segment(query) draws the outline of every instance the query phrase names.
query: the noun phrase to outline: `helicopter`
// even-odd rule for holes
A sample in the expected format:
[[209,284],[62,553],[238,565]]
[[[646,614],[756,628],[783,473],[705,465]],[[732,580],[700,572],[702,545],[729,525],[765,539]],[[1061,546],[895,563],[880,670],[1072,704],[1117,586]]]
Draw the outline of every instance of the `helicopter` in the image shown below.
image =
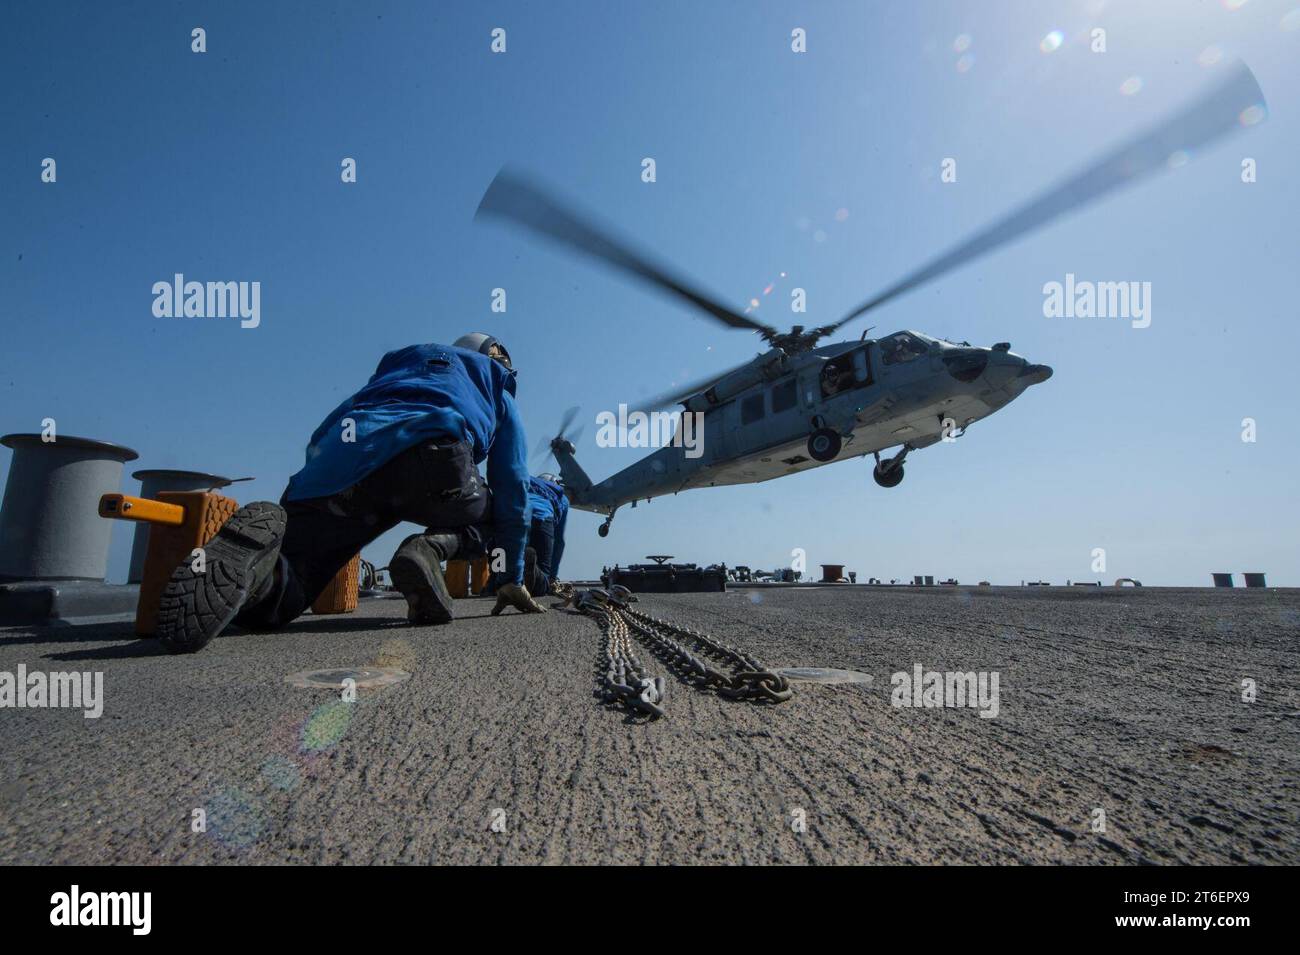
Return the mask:
[[[1178,111],[909,274],[831,324],[781,331],[719,303],[676,273],[550,195],[544,188],[507,168],[499,171],[480,201],[475,219],[498,218],[561,244],[682,300],[726,327],[756,332],[767,347],[749,362],[642,403],[642,414],[678,404],[677,426],[697,424],[702,451],[693,455],[681,441],[671,442],[601,482],[593,483],[576,459],[575,435],[567,432],[579,409],[567,411],[556,436],[544,444],[556,458],[565,490],[573,507],[606,515],[597,533],[607,537],[616,511],[624,505],[690,489],[762,482],[850,458],[874,455],[873,479],[883,488],[895,488],[904,478],[904,462],[910,452],[962,436],[970,425],[998,411],[1054,373],[1051,367],[1014,353],[1006,341],[981,348],[909,330],[868,338],[821,344],[821,340],[874,309],[1123,186],[1182,165],[1199,149],[1265,116],[1264,97],[1252,72],[1240,62],[1229,67],[1225,78]],[[884,459],[881,451],[900,449]]]

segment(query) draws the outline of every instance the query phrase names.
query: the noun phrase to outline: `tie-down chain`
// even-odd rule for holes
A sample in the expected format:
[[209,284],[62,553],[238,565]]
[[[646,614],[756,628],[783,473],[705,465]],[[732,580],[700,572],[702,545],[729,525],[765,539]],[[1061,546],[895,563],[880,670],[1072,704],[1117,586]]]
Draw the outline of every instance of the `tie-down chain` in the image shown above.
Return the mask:
[[[567,584],[557,584],[555,591],[563,603],[596,620],[605,635],[603,689],[604,700],[620,703],[634,711],[657,717],[664,715],[662,704],[666,690],[664,678],[649,675],[636,655],[633,638],[647,646],[693,684],[729,698],[776,703],[787,701],[794,695],[785,677],[766,668],[753,657],[702,632],[636,611],[628,605],[637,598],[624,586],[578,590]],[[726,665],[731,673],[718,668]]]

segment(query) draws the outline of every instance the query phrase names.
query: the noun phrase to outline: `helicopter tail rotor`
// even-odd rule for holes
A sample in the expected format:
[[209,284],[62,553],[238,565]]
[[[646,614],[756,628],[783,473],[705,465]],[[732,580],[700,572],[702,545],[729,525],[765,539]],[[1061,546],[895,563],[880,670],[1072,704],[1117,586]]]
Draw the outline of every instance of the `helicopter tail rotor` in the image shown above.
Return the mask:
[[580,438],[585,428],[581,425],[575,429],[570,430],[580,410],[577,405],[566,410],[561,420],[557,433],[554,437],[540,441],[534,449],[532,456],[533,464],[536,465],[542,457],[548,453],[558,459],[561,452],[571,455],[575,452],[577,442]]

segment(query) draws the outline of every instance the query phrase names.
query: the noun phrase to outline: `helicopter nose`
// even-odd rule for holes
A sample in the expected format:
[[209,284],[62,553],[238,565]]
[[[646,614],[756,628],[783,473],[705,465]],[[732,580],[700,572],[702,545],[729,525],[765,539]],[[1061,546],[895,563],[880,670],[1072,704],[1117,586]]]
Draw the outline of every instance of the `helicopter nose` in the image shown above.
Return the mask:
[[1018,377],[1026,386],[1046,382],[1053,374],[1053,370],[1050,366],[1042,364],[1027,364],[1021,370]]
[[980,379],[986,387],[1001,388],[1007,386],[1017,381],[1026,363],[1024,359],[1005,350],[998,350],[982,349],[983,354],[987,356],[987,364]]

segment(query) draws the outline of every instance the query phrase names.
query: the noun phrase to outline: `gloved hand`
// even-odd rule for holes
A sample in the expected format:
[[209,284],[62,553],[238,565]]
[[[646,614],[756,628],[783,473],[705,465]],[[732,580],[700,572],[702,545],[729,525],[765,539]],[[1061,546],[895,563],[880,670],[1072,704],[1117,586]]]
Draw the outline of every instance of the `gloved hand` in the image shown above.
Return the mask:
[[493,616],[499,615],[507,606],[511,606],[522,613],[543,613],[547,610],[536,602],[525,587],[519,584],[509,583],[500,586],[497,591],[497,601],[491,612]]

